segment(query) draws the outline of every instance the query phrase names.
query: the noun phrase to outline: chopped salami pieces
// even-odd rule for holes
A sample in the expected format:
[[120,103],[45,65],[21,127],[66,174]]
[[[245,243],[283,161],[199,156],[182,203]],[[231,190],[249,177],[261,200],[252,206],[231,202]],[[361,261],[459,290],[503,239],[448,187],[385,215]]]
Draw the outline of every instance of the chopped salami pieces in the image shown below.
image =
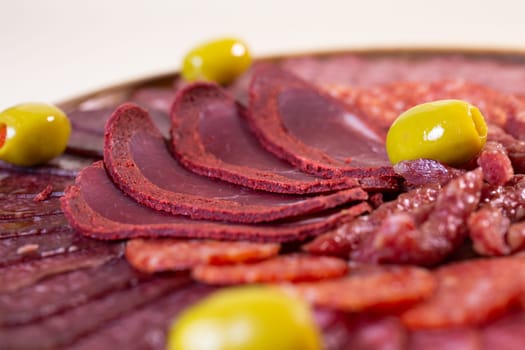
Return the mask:
[[341,226],[316,238],[312,241],[303,246],[303,250],[315,254],[333,255],[347,258],[351,252],[355,250],[367,236],[372,235],[380,226],[382,222],[392,214],[409,211],[413,211],[421,207],[428,207],[428,205],[436,201],[441,189],[440,184],[430,184],[402,194],[394,201],[386,202],[370,213],[370,215],[359,217],[347,224]]
[[416,160],[402,161],[393,166],[395,172],[399,175],[404,178],[407,186],[412,188],[424,186],[424,185],[437,183],[441,185],[446,185],[451,180],[463,174],[464,171],[447,166],[435,160],[427,159],[418,159]]
[[267,222],[317,212],[353,201],[367,199],[367,193],[359,188],[354,188],[324,195],[306,196],[275,194],[251,190],[202,176],[197,176],[184,168],[172,157],[161,134],[153,124],[146,111],[132,104],[124,104],[114,112],[107,124],[104,161],[108,172],[120,189],[138,202],[153,209],[179,215],[185,215],[195,219],[201,219],[248,223]]
[[202,238],[224,240],[243,240],[265,242],[301,241],[325,232],[370,210],[370,206],[365,201],[344,209],[338,209],[296,219],[268,224],[247,225],[197,220],[182,216],[175,216],[161,211],[157,211],[139,204],[118,190],[108,177],[101,162],[97,162],[93,165],[84,169],[76,180],[76,185],[69,188],[62,199],[63,210],[71,225],[81,233],[91,237],[108,240],[143,237]]
[[397,266],[386,266],[375,268],[367,269],[361,273],[358,268],[355,274],[351,268],[349,275],[341,278],[323,281],[302,283],[282,286],[287,292],[304,298],[318,306],[350,312],[372,311],[377,312],[391,312],[395,310],[401,310],[425,299],[433,293],[435,286],[434,278],[430,272],[422,268]]
[[307,254],[289,254],[287,255],[282,255],[255,263],[249,263],[230,265],[203,265],[195,267],[192,271],[193,278],[201,282],[216,285],[226,285],[246,283],[266,283],[289,282],[315,281],[340,277],[348,271],[348,266],[346,261],[332,257],[305,255]]
[[341,102],[332,98],[293,74],[274,65],[261,65],[254,73],[250,89],[250,112],[247,116],[251,129],[265,148],[304,171],[316,175],[326,177],[353,176],[358,177],[381,176],[395,176],[385,151],[383,138],[376,133],[372,124],[368,124]]
[[507,133],[502,129],[494,125],[489,125],[488,140],[490,140],[502,144],[506,151],[514,169],[515,173],[525,173],[525,141],[519,140]]
[[435,293],[428,299],[408,310],[402,316],[403,321],[409,328],[420,329],[455,327],[484,324],[505,312],[518,302],[519,297],[523,292],[523,272],[524,260],[517,258],[494,258],[490,259],[480,259],[446,265],[435,270],[434,275],[437,281],[437,287]]
[[525,312],[521,310],[522,311],[513,312],[490,324],[483,328],[479,335],[482,339],[484,349],[494,349],[517,350],[523,349],[525,342]]
[[504,215],[500,209],[496,208],[485,207],[470,215],[467,222],[470,236],[473,243],[474,250],[481,255],[492,256],[506,255],[511,253],[511,247],[508,245],[506,236],[511,223],[510,219]]
[[446,328],[448,329],[424,330],[411,331],[407,348],[408,350],[442,350],[446,349],[455,350],[472,350],[493,349],[502,348],[500,349],[510,350],[509,348],[503,347],[483,347],[479,335],[479,331],[475,328]]
[[33,198],[33,201],[38,202],[45,201],[43,200],[49,199],[52,194],[53,190],[53,186],[51,185],[47,185],[46,187]]
[[187,87],[179,93],[171,112],[173,149],[179,160],[189,169],[199,174],[259,190],[273,192],[299,194],[324,192],[359,186],[357,179],[346,177],[335,179],[322,179],[303,173],[265,150],[251,134],[242,115],[246,114],[246,110],[216,84],[197,83]]
[[129,241],[126,246],[125,254],[129,263],[138,270],[150,273],[162,271],[175,270],[183,270],[200,265],[214,265],[231,264],[249,262],[254,262],[272,257],[278,254],[281,245],[274,243],[267,243],[212,241],[165,239],[146,240],[144,239],[135,239]]
[[414,264],[426,266],[438,264],[460,246],[467,234],[465,226],[469,216],[477,207],[480,199],[483,182],[483,175],[481,168],[467,173],[449,182],[439,194],[435,203],[431,205],[417,208],[413,211],[397,213],[387,216],[371,234],[364,238],[362,242],[350,255],[352,259],[365,262]]
[[512,179],[514,172],[511,162],[504,147],[499,143],[488,141],[480,153],[477,161],[480,167],[483,169],[484,179],[487,183],[494,185],[503,185]]

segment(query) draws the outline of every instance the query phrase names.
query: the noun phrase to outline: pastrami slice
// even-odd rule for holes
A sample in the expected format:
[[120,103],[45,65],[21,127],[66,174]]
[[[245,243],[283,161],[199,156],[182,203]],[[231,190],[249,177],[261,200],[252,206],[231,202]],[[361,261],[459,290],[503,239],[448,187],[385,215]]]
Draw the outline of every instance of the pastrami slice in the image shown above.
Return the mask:
[[171,131],[173,151],[181,163],[190,170],[199,174],[219,179],[254,189],[272,192],[300,194],[326,192],[359,186],[357,179],[346,177],[331,179],[320,179],[302,172],[265,150],[249,131],[245,120],[241,117],[247,111],[240,105],[225,91],[215,84],[205,83],[197,83],[187,87],[179,93],[171,111],[172,127]]
[[342,210],[336,210],[278,223],[250,225],[235,224],[191,219],[183,216],[176,216],[141,205],[118,190],[106,174],[102,162],[98,162],[81,172],[74,185],[69,188],[62,199],[62,207],[69,222],[74,228],[85,235],[95,238],[109,240],[144,237],[203,238],[225,240],[243,240],[265,242],[301,241],[322,233],[338,225],[351,220],[355,217],[369,211],[370,207],[365,201]]
[[260,65],[254,74],[250,89],[250,104],[247,116],[251,129],[265,148],[276,155],[288,161],[305,172],[325,177],[352,176],[358,177],[381,176],[394,176],[385,151],[384,141],[374,129],[339,101],[323,93],[311,85],[285,70],[273,65]]
[[139,203],[157,210],[179,215],[185,215],[195,219],[201,219],[248,223],[265,222],[317,212],[353,201],[367,199],[367,193],[359,187],[324,195],[306,196],[275,194],[256,191],[202,176],[197,176],[184,168],[172,157],[162,135],[152,122],[146,111],[133,104],[124,104],[118,108],[110,118],[106,127],[104,161],[109,174],[120,189]]

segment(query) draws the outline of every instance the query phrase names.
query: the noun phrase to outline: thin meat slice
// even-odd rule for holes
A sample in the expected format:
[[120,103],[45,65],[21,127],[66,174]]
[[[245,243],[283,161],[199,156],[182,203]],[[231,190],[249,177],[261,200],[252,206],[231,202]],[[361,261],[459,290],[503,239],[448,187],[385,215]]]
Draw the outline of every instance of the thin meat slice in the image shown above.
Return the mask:
[[333,230],[323,234],[303,246],[303,250],[314,254],[333,255],[347,258],[351,251],[355,250],[366,237],[376,231],[384,220],[392,214],[401,212],[412,211],[420,207],[428,207],[428,205],[435,202],[442,187],[438,184],[429,184],[420,188],[417,188],[405,193],[401,194],[396,200],[384,203],[368,215],[359,217],[345,225],[342,225]]
[[139,281],[148,278],[132,269],[124,259],[120,258],[92,268],[83,268],[50,277],[31,285],[13,292],[0,294],[0,326],[11,326],[28,323],[73,308],[97,298],[134,285]]
[[318,306],[349,312],[362,312],[366,311],[383,312],[390,312],[394,310],[401,310],[425,299],[433,293],[435,286],[434,278],[430,272],[422,268],[412,267],[393,266],[391,267],[380,267],[360,272],[358,270],[353,274],[352,269],[348,276],[337,279],[316,282],[302,283],[284,286],[285,290],[291,294],[301,297]]
[[76,185],[69,188],[62,199],[62,206],[71,226],[87,236],[102,239],[117,239],[142,237],[201,238],[224,240],[241,240],[274,242],[299,241],[317,235],[330,229],[370,210],[370,206],[365,201],[345,209],[341,209],[288,221],[283,221],[278,223],[251,225],[232,224],[200,220],[193,220],[183,216],[176,216],[163,212],[154,210],[139,204],[124,194],[114,185],[105,172],[102,162],[98,162],[82,171],[76,181]]
[[195,266],[208,264],[212,265],[229,264],[248,262],[253,262],[269,258],[278,254],[280,245],[275,243],[262,243],[246,242],[240,241],[236,242],[201,240],[155,239],[151,240],[139,239],[132,239],[126,245],[126,249],[125,254],[128,261],[132,266],[139,270],[150,273],[161,271],[174,270],[184,270]]
[[61,213],[59,198],[51,198],[47,200],[39,202],[34,201],[34,196],[30,197],[19,197],[15,195],[8,195],[0,199],[0,220],[9,220],[27,218],[57,214]]
[[106,324],[151,302],[188,283],[188,276],[170,276],[138,284],[132,288],[116,292],[69,310],[64,313],[45,318],[37,322],[19,326],[2,329],[0,333],[0,343],[7,349],[18,350],[39,348],[44,349],[57,349],[65,346],[84,336],[103,328]]
[[394,171],[404,179],[407,185],[411,188],[418,187],[430,184],[437,183],[441,185],[445,185],[453,179],[463,174],[463,170],[453,168],[439,162],[439,161],[428,159],[417,159],[413,160],[401,161],[393,166]]
[[[407,349],[412,350],[419,350],[423,349],[428,350],[473,350],[494,349],[491,347],[486,348],[482,347],[481,332],[475,328],[463,327],[465,328],[452,328],[432,330],[419,330],[410,333],[409,342]],[[511,350],[503,347],[500,349]]]
[[483,182],[483,174],[479,168],[453,180],[443,188],[435,203],[426,207],[422,207],[410,212],[403,212],[390,215],[383,220],[378,228],[364,239],[355,250],[351,252],[351,258],[357,261],[381,263],[414,264],[428,266],[437,264],[459,247],[467,235],[466,224],[468,217],[477,207],[480,199]]
[[516,258],[495,258],[473,260],[447,265],[435,270],[434,275],[437,280],[437,288],[435,292],[430,298],[408,310],[402,316],[403,322],[412,329],[426,329],[454,327],[483,324],[504,313],[517,302],[523,290],[523,261]]
[[478,165],[483,169],[484,179],[487,183],[494,185],[503,185],[512,179],[514,175],[514,170],[506,151],[502,144],[490,141],[485,144],[477,160]]
[[259,262],[249,264],[223,265],[203,265],[195,267],[192,271],[192,277],[198,281],[209,284],[216,285],[226,285],[246,283],[300,282],[303,281],[312,281],[339,277],[345,274],[349,270],[345,260],[332,257],[315,256],[303,254],[289,254],[279,256]]
[[65,230],[69,227],[66,219],[62,213],[60,214],[41,216],[35,216],[26,218],[9,220],[0,220],[0,239],[23,236],[29,235],[44,234]]
[[270,192],[303,194],[324,192],[353,187],[360,185],[356,179],[345,177],[334,179],[320,179],[302,172],[268,152],[254,138],[241,116],[247,113],[245,109],[216,84],[198,83],[187,87],[179,93],[171,111],[172,125],[172,144],[174,152],[183,165],[198,174],[208,176],[251,188]]
[[172,157],[161,134],[153,124],[146,111],[132,104],[124,104],[114,112],[107,124],[104,161],[109,174],[120,189],[140,203],[149,207],[174,214],[189,216],[194,219],[202,219],[249,223],[264,222],[316,212],[359,199],[366,199],[367,195],[362,189],[355,188],[325,195],[309,196],[297,196],[260,192],[244,188],[202,176],[197,176],[184,168]]
[[65,188],[74,182],[74,178],[69,176],[62,176],[50,174],[41,174],[27,173],[3,170],[0,170],[0,193],[3,195],[15,195],[23,197],[24,196],[30,197],[31,195],[35,195],[39,193],[48,186],[51,185],[54,192],[63,192]]
[[358,177],[379,176],[395,176],[386,154],[383,138],[368,124],[341,102],[322,92],[293,74],[274,65],[261,65],[254,73],[250,88],[250,104],[247,119],[252,130],[266,149],[306,172],[325,177],[354,176]]
[[112,259],[121,254],[121,244],[106,245],[98,249],[89,250],[66,254],[25,262],[18,264],[5,267],[0,269],[0,293],[11,292],[33,284],[41,279],[62,273],[79,269],[98,266]]

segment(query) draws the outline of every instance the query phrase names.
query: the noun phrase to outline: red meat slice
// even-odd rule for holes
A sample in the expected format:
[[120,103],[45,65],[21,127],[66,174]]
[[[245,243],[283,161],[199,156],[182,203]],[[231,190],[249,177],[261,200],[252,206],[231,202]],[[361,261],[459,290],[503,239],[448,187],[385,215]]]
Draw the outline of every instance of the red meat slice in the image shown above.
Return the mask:
[[337,177],[343,175],[360,177],[377,176],[394,176],[386,154],[383,138],[376,133],[374,129],[339,101],[323,93],[311,85],[289,72],[273,65],[261,65],[254,73],[250,88],[250,107],[247,116],[251,129],[265,148],[276,155],[288,161],[305,172],[325,177]]
[[246,283],[296,282],[328,279],[342,276],[347,272],[348,268],[346,261],[333,257],[315,256],[303,254],[291,254],[287,255],[283,255],[259,262],[248,264],[224,265],[203,265],[195,267],[192,271],[193,278],[201,282],[216,285],[224,285]]
[[108,172],[121,190],[142,204],[155,209],[179,215],[187,215],[194,219],[202,219],[249,223],[270,221],[317,212],[352,201],[366,199],[368,195],[362,189],[354,188],[326,195],[308,196],[297,196],[267,193],[255,191],[194,174],[182,167],[170,154],[164,139],[149,117],[146,111],[132,104],[124,104],[115,111],[108,122],[105,138],[105,152],[104,159]]
[[[474,328],[446,328],[448,329],[426,330],[421,330],[415,331],[410,334],[409,343],[407,349],[412,350],[471,350],[494,349],[490,347],[486,348],[481,346],[480,332]],[[508,350],[507,348],[501,348]]]
[[63,210],[71,225],[82,233],[88,236],[101,239],[117,239],[143,237],[202,238],[225,240],[271,241],[275,242],[292,241],[299,241],[317,235],[370,210],[370,206],[363,202],[346,209],[322,213],[316,216],[309,216],[287,221],[269,224],[247,225],[235,224],[198,220],[193,220],[183,216],[176,216],[143,206],[131,199],[116,188],[107,175],[100,161],[82,171],[76,181],[76,185],[69,188],[62,199]]
[[407,326],[414,329],[423,329],[453,327],[482,324],[505,312],[516,303],[523,290],[523,272],[524,262],[518,258],[494,258],[473,260],[444,266],[437,269],[434,274],[437,280],[437,288],[435,292],[430,298],[408,310],[402,315],[402,319]]
[[155,239],[151,240],[137,239],[133,239],[127,243],[125,252],[128,262],[134,267],[139,270],[150,273],[161,271],[174,270],[184,270],[198,265],[213,264],[231,264],[245,262],[252,262],[268,258],[277,255],[281,245],[274,243],[267,243],[212,241],[165,239]]
[[354,187],[360,183],[355,179],[346,177],[335,179],[320,179],[300,171],[266,151],[257,141],[249,131],[242,117],[246,113],[245,109],[216,84],[198,83],[189,86],[179,93],[171,111],[173,148],[176,155],[183,165],[196,173],[259,190],[282,193],[294,193],[299,194],[324,192]]
[[351,272],[347,277],[331,280],[296,284],[284,286],[285,290],[290,293],[304,298],[318,306],[352,312],[372,311],[376,312],[380,311],[387,312],[397,309],[403,309],[430,296],[434,290],[435,284],[434,278],[430,272],[424,269],[416,267],[397,267],[393,266],[372,268],[361,271]]
[[488,141],[480,153],[477,161],[479,166],[483,169],[484,179],[487,183],[494,185],[502,185],[511,180],[514,175],[514,170],[506,150],[502,144],[492,141]]

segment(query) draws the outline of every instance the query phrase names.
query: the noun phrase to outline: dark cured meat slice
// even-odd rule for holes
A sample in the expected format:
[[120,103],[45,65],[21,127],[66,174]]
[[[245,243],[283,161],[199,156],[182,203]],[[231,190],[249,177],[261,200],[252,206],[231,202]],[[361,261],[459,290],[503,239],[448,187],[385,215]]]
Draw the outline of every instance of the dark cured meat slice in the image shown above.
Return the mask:
[[409,327],[415,329],[441,328],[483,324],[500,315],[517,303],[519,297],[523,292],[523,272],[524,261],[519,258],[494,258],[473,260],[444,266],[435,270],[434,275],[437,280],[437,288],[435,292],[430,298],[408,310],[402,316],[403,322]]
[[230,264],[263,260],[278,254],[281,245],[274,243],[260,243],[237,241],[239,242],[193,240],[161,239],[146,240],[141,239],[134,239],[127,242],[125,252],[128,262],[134,267],[139,270],[150,273],[161,271],[174,270],[184,270],[199,265],[212,264],[210,265]]
[[34,196],[27,198],[8,195],[0,199],[0,220],[9,220],[27,218],[38,216],[43,216],[57,214],[61,213],[59,198],[51,198],[45,201],[40,202],[36,202],[33,200]]
[[437,183],[441,185],[446,185],[451,180],[463,174],[464,171],[447,166],[435,160],[427,159],[418,159],[414,160],[404,161],[398,163],[393,166],[394,171],[399,175],[404,178],[407,186],[412,187],[418,187],[433,183]]
[[102,247],[105,243],[79,235],[76,231],[69,227],[60,230],[52,233],[53,234],[33,235],[9,238],[0,240],[0,267],[16,263],[69,253],[82,250],[98,248]]
[[28,167],[20,167],[1,161],[0,162],[0,170],[5,171],[14,172],[22,174],[46,175],[66,177],[74,178],[78,172],[78,171],[93,162],[93,159],[86,158],[82,158],[65,153],[40,166]]
[[63,214],[55,214],[57,215],[37,216],[15,220],[0,220],[0,239],[30,235],[41,234],[45,234],[58,231],[66,230],[68,227],[67,221]]
[[223,265],[202,265],[195,267],[192,271],[192,277],[198,281],[209,284],[216,285],[225,285],[245,283],[299,282],[304,281],[314,281],[339,277],[343,275],[347,272],[348,268],[346,261],[332,257],[305,255],[307,254],[289,254],[282,255],[258,262],[249,264]]
[[0,293],[10,292],[31,285],[44,278],[58,274],[83,268],[93,267],[98,266],[119,255],[120,255],[121,246],[117,244],[107,245],[106,243],[105,247],[84,251],[50,257],[42,259],[25,262],[0,269]]
[[394,214],[387,216],[376,230],[365,238],[362,242],[350,255],[353,260],[365,262],[404,264],[414,264],[428,266],[434,265],[441,261],[454,251],[463,241],[467,233],[465,228],[468,217],[477,207],[480,199],[483,182],[483,174],[480,168],[461,176],[449,182],[439,194],[435,204],[428,208],[418,208],[414,211]]
[[121,190],[142,204],[155,209],[199,219],[249,223],[269,221],[312,213],[337,206],[351,201],[367,199],[367,194],[361,188],[355,188],[325,195],[311,196],[297,196],[273,194],[251,190],[202,176],[197,176],[184,168],[170,155],[162,136],[149,117],[146,111],[132,104],[124,104],[114,112],[107,124],[104,161],[108,172]]
[[0,333],[0,342],[5,349],[16,350],[21,350],[25,349],[32,350],[36,348],[45,349],[55,349],[69,344],[85,335],[95,331],[106,323],[148,303],[153,301],[175,289],[181,287],[188,282],[187,276],[175,276],[173,277],[159,278],[153,281],[138,284],[132,288],[110,294],[102,298],[94,300],[61,314],[46,318],[38,322],[16,327],[4,328]]
[[305,172],[325,177],[353,176],[358,177],[381,176],[395,176],[387,158],[383,139],[368,125],[339,101],[323,93],[291,73],[272,65],[262,65],[255,71],[250,88],[250,107],[247,116],[251,129],[265,148],[276,155],[288,161]]
[[51,185],[54,192],[63,192],[65,188],[74,182],[74,178],[67,176],[61,176],[49,174],[43,174],[23,173],[11,171],[0,170],[0,194],[19,195],[35,195],[42,191],[46,186]]
[[69,188],[62,199],[62,205],[65,213],[71,225],[85,235],[100,239],[117,239],[143,237],[202,238],[224,240],[241,240],[274,242],[299,241],[314,236],[349,220],[370,210],[370,206],[365,202],[353,206],[347,209],[339,210],[332,214],[323,214],[280,223],[252,225],[242,225],[194,220],[181,216],[175,216],[148,208],[137,203],[117,189],[108,177],[100,161],[82,171],[76,181],[76,185]]
[[10,326],[27,323],[73,308],[93,299],[134,285],[140,280],[144,280],[146,277],[135,271],[128,265],[124,259],[119,258],[97,267],[80,269],[50,277],[32,285],[11,293],[0,294],[0,326]]
[[69,350],[117,349],[141,349],[162,350],[166,349],[165,341],[169,326],[184,309],[204,297],[214,289],[210,287],[199,284],[192,284],[181,288],[166,296],[159,298],[153,302],[120,318],[89,334],[68,347]]
[[359,217],[347,224],[339,226],[334,230],[326,233],[317,237],[312,241],[303,246],[303,250],[314,254],[333,255],[347,258],[350,253],[358,246],[367,235],[371,235],[387,217],[393,213],[397,213],[407,211],[412,211],[417,208],[435,202],[442,186],[435,184],[429,184],[429,185],[401,194],[396,200],[384,203],[375,210],[369,215]]
[[360,272],[359,268],[354,274],[351,269],[347,277],[332,280],[288,285],[282,287],[289,293],[303,298],[318,306],[349,312],[360,312],[364,311],[387,312],[394,310],[401,310],[428,297],[433,293],[435,286],[434,278],[430,272],[422,268],[412,267],[379,267]]
[[219,179],[258,190],[281,193],[292,193],[299,194],[325,192],[346,188],[355,187],[360,183],[354,178],[321,179],[305,174],[268,152],[254,139],[242,117],[246,112],[242,106],[236,103],[234,99],[216,84],[198,83],[187,87],[178,94],[171,112],[172,124],[171,132],[174,152],[183,165],[198,174]]

